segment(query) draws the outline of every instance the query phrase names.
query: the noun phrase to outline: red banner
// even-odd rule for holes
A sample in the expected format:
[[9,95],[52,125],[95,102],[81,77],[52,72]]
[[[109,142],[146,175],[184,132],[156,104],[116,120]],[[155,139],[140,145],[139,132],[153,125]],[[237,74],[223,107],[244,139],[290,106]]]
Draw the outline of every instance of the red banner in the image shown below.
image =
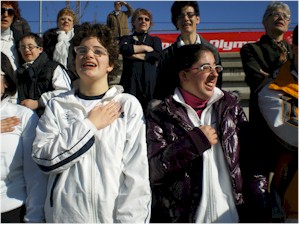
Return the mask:
[[[203,38],[207,40],[217,48],[218,48],[219,52],[239,52],[241,47],[245,44],[255,42],[259,40],[261,36],[265,34],[265,32],[211,32],[209,33],[199,33]],[[175,42],[177,37],[178,37],[179,33],[168,33],[170,34],[164,33],[151,33],[151,36],[157,36],[161,39],[163,44],[163,48],[167,47],[174,42]],[[289,31],[285,33],[284,37],[287,41],[288,43],[292,43],[292,31]]]

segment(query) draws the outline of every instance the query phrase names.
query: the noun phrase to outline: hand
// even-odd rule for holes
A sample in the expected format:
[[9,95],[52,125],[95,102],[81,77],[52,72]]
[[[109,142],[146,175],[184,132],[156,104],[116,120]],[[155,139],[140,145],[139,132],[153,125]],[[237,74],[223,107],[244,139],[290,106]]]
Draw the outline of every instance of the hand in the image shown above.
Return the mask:
[[38,102],[39,101],[30,99],[26,99],[22,101],[21,100],[21,105],[22,105],[33,110],[36,110],[38,107]]
[[204,134],[207,138],[211,145],[213,145],[217,143],[218,142],[218,138],[217,133],[215,129],[208,125],[202,125],[199,127],[200,129]]
[[266,77],[270,76],[268,75],[270,74],[266,72],[261,69],[260,68],[260,73]]
[[121,111],[121,106],[120,104],[113,101],[111,101],[105,105],[98,105],[93,108],[88,114],[88,116],[87,118],[95,125],[98,130],[105,128],[118,118],[120,117]]
[[121,6],[128,4],[124,1],[120,1]]
[[150,46],[144,45],[145,47],[145,52],[151,52],[155,50]]
[[20,123],[20,119],[15,116],[11,117],[9,117],[1,120],[0,125],[1,123],[1,133],[4,133],[13,131],[15,129],[14,127]]

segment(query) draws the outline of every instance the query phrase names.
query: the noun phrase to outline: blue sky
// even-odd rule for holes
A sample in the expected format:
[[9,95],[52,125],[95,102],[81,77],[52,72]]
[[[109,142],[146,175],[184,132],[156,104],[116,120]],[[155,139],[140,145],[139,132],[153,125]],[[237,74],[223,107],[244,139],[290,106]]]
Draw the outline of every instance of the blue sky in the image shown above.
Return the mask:
[[[203,32],[226,31],[263,31],[263,27],[261,22],[263,14],[270,1],[199,1],[201,22],[197,28]],[[152,12],[154,20],[154,27],[152,28],[152,32],[177,32],[171,21],[171,17],[170,8],[174,1],[127,1],[135,8],[144,8],[149,10]],[[106,21],[107,14],[114,9],[113,5],[113,1],[81,1],[81,12],[82,16],[79,22],[94,22],[95,20],[100,23],[105,23]],[[51,28],[56,27],[56,17],[59,10],[66,6],[66,1],[42,1],[42,23],[41,27],[43,32]],[[39,20],[40,16],[40,1],[19,1],[22,15],[29,23],[33,32],[40,33],[40,24]],[[283,1],[290,6],[292,17],[290,29],[291,31],[298,22],[298,1]],[[70,1],[71,7],[75,12],[76,1]]]

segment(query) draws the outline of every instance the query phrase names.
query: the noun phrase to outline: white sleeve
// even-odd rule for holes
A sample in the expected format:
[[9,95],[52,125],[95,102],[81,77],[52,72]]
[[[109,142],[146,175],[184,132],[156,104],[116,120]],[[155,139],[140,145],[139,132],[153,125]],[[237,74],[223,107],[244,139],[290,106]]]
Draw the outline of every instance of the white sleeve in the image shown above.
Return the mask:
[[71,81],[68,74],[67,73],[61,66],[57,66],[53,73],[52,81],[53,91],[46,92],[42,94],[39,100],[39,105],[43,106],[44,107],[46,106],[48,101],[55,96],[59,95],[61,93],[71,90]]
[[33,113],[27,115],[23,117],[21,122],[24,129],[21,136],[22,146],[24,154],[24,167],[23,169],[27,195],[26,202],[26,214],[24,218],[24,222],[37,223],[45,223],[44,209],[44,205],[46,197],[47,191],[47,186],[48,176],[42,173],[42,172],[37,165],[33,160],[31,156],[32,152],[32,144],[35,137],[35,131],[37,124],[38,120],[38,116]]
[[87,119],[83,119],[77,118],[68,125],[61,123],[63,114],[60,114],[59,110],[55,112],[54,108],[61,108],[60,104],[51,99],[48,104],[43,115],[39,121],[36,132],[36,137],[33,144],[33,152],[32,154],[33,158],[43,172],[47,174],[54,174],[59,173],[69,168],[80,160],[95,142],[95,138],[94,135],[97,130],[95,126]]
[[123,163],[123,171],[125,178],[123,185],[120,187],[120,191],[117,203],[117,209],[116,218],[118,223],[148,223],[150,218],[151,206],[151,192],[149,178],[149,169],[147,156],[146,133],[146,127],[142,108],[137,99],[134,99],[124,110],[125,114],[127,111],[128,117],[126,135],[126,143],[124,148]]
[[294,123],[289,122],[289,116],[291,112],[291,107],[290,103],[284,100],[284,91],[276,91],[269,88],[269,84],[267,84],[260,92],[258,96],[258,102],[260,110],[265,120],[270,128],[280,140],[294,147],[298,147],[298,125],[292,124]]

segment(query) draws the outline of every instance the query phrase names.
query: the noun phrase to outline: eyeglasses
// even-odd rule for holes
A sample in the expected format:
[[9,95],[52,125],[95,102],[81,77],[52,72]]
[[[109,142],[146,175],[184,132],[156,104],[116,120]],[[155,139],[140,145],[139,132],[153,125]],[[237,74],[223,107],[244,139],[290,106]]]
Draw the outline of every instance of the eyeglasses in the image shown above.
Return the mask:
[[223,67],[220,65],[213,66],[206,64],[204,65],[203,65],[197,68],[193,68],[187,69],[187,71],[191,70],[196,69],[200,71],[202,71],[206,73],[211,73],[213,69],[218,73],[221,73],[219,72],[223,71]]
[[95,47],[90,48],[86,46],[78,46],[74,47],[74,50],[77,54],[82,55],[86,55],[90,49],[96,56],[108,55],[108,54],[107,50],[103,48],[98,46],[93,46]]
[[1,8],[1,15],[5,14],[6,11],[9,13],[7,14],[11,16],[14,15],[14,9],[12,8],[3,8],[5,7]]
[[280,17],[286,20],[286,21],[290,21],[291,17],[292,16],[282,12],[271,12],[273,13],[269,14],[269,16],[273,16],[273,18],[278,19]]
[[142,22],[144,19],[147,23],[148,22],[151,20],[147,17],[138,17],[138,19],[137,17],[138,21]]
[[31,51],[36,48],[41,48],[39,46],[31,45],[21,45],[19,48],[20,51],[26,51],[24,50],[29,49],[29,51]]
[[179,19],[183,19],[186,17],[184,16],[188,16],[189,20],[190,19],[194,16],[197,15],[193,12],[189,12],[185,13],[179,14],[177,18]]

